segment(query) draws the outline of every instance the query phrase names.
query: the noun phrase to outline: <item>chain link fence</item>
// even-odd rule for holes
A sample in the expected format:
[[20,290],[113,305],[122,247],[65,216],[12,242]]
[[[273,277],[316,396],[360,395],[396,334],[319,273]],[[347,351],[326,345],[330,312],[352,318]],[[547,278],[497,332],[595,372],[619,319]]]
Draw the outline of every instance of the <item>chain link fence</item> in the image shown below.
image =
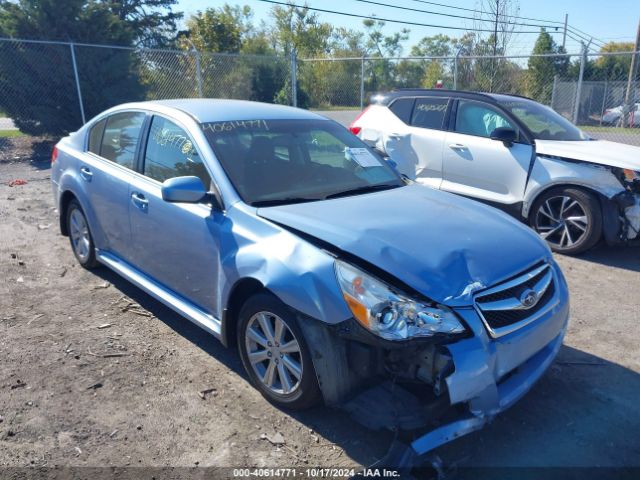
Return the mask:
[[38,135],[42,134],[61,135],[76,129],[92,117],[109,107],[126,102],[159,99],[204,97],[241,99],[292,104],[291,61],[284,57],[218,54],[178,50],[140,49],[113,46],[7,39],[0,40],[0,125],[13,126],[28,134]]
[[399,88],[439,88],[508,94],[526,96],[551,107],[594,137],[640,146],[640,83],[635,72],[631,72],[633,52],[589,54],[584,52],[580,54],[516,56],[482,56],[379,58],[310,59],[299,60],[299,89],[308,94],[308,107],[326,110],[357,109],[367,104],[370,97],[377,92]]
[[616,53],[498,57],[458,56],[452,57],[360,58],[327,58],[305,59],[283,56],[231,55],[179,50],[139,49],[123,47],[9,39],[0,39],[0,126],[19,129],[25,133],[61,135],[76,129],[87,120],[111,106],[130,101],[189,97],[232,98],[285,104],[320,110],[360,110],[374,93],[397,88],[442,88],[523,95],[548,105],[595,137],[640,145],[640,92],[637,72],[631,72],[633,52]]

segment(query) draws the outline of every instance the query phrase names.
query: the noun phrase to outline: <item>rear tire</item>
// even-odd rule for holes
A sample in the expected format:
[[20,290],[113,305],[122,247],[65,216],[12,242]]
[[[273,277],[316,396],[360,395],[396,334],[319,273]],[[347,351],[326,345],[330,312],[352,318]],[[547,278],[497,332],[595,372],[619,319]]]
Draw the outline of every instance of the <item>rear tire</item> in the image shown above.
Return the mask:
[[566,187],[559,187],[544,192],[535,202],[531,211],[529,220],[532,228],[545,239],[554,252],[571,255],[582,253],[596,245],[602,236],[602,210],[598,198],[590,192],[576,188]]
[[74,198],[67,207],[66,216],[67,229],[73,253],[82,267],[89,269],[95,268],[100,265],[96,258],[95,251],[95,247],[87,219],[80,205]]
[[244,366],[252,383],[266,399],[280,407],[299,410],[312,407],[321,401],[321,393],[309,349],[292,311],[276,297],[267,293],[259,293],[250,297],[240,310],[237,335],[239,352]]

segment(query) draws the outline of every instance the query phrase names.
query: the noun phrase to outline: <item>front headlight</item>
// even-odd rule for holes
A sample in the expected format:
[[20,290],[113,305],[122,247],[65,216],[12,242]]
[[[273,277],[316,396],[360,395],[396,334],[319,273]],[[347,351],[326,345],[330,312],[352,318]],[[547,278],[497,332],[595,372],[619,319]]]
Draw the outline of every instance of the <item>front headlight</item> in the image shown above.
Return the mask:
[[429,337],[439,334],[455,334],[462,333],[465,329],[454,313],[445,307],[433,307],[411,299],[395,291],[391,287],[357,268],[340,260],[335,260],[335,267],[337,278],[346,302],[357,321],[363,326],[380,337],[390,340],[400,340],[416,337]]

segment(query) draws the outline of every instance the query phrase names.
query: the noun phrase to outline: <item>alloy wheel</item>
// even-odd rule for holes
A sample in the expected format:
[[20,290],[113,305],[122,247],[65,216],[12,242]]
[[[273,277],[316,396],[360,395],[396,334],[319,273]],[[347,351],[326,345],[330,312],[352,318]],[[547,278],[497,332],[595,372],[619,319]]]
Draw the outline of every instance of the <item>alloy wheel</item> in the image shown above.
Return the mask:
[[82,262],[86,262],[90,255],[90,249],[91,241],[88,226],[85,218],[83,214],[79,209],[75,208],[70,215],[70,234],[74,251],[80,260]]
[[566,195],[560,195],[548,198],[541,205],[536,213],[535,226],[537,232],[552,246],[561,249],[569,248],[582,241],[587,233],[589,225],[589,219],[583,206],[578,200]]
[[245,346],[249,362],[259,381],[272,392],[282,395],[289,395],[296,391],[300,385],[303,373],[303,362],[300,346],[293,332],[281,317],[270,312],[261,311],[251,317],[245,331]]

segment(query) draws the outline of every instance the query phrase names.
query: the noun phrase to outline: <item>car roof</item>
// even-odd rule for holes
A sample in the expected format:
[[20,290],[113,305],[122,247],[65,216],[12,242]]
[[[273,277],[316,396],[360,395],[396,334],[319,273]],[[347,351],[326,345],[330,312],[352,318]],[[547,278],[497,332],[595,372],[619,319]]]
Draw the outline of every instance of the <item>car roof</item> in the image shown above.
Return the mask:
[[190,98],[186,99],[173,99],[131,103],[120,107],[151,109],[156,106],[163,110],[169,108],[188,114],[197,121],[201,123],[242,120],[264,120],[287,119],[299,120],[303,119],[316,120],[326,120],[325,117],[302,109],[281,105],[270,104],[243,100],[198,98]]
[[479,92],[442,89],[395,89],[389,92],[385,92],[374,95],[371,99],[371,103],[381,105],[387,106],[395,99],[403,97],[422,97],[426,96],[433,97],[448,97],[463,98],[487,101],[491,103],[512,99],[531,100],[525,97],[514,95],[500,94]]

